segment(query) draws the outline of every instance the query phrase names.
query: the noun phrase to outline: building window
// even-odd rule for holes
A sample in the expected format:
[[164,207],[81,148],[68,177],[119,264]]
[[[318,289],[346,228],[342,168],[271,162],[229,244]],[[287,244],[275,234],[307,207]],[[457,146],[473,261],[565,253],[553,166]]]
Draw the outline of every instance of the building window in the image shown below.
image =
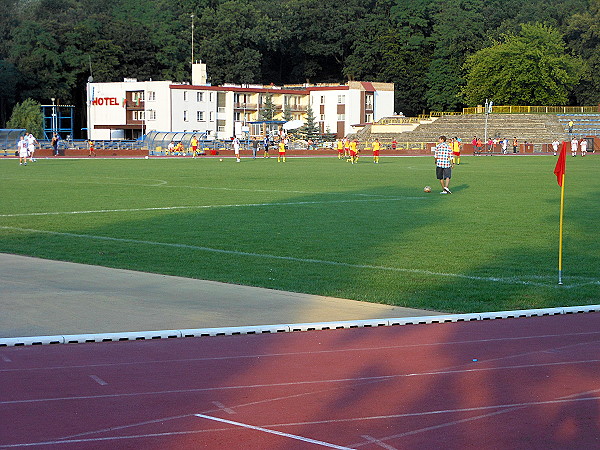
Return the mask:
[[213,102],[213,94],[211,91],[209,94],[209,102]]
[[201,92],[197,92],[197,102],[203,102],[203,93]]
[[140,101],[144,101],[144,91],[135,91],[133,92],[132,93],[132,101],[139,104]]
[[373,101],[374,97],[373,94],[367,94],[365,98],[365,108],[369,110],[373,110]]
[[189,111],[185,110],[183,112],[183,119],[184,121],[188,121],[188,112]]
[[320,96],[320,104],[325,104],[325,96]]
[[338,95],[338,98],[337,103],[340,104],[345,104],[345,95]]
[[320,121],[325,121],[325,114],[321,114],[320,117]]
[[204,121],[204,112],[202,111],[197,111],[197,121]]
[[133,120],[138,121],[143,121],[145,116],[145,112],[143,111],[133,111]]
[[150,101],[155,101],[156,99],[156,93],[153,91],[148,91],[147,96],[147,100]]
[[338,121],[345,121],[345,114],[338,114]]
[[368,123],[372,123],[373,121],[373,115],[372,113],[368,113],[367,115],[366,113],[366,122]]
[[214,122],[214,115],[213,111],[210,111],[209,114],[209,120],[212,122]]
[[156,120],[156,111],[154,110],[148,110],[148,115],[147,120]]
[[184,91],[183,94],[183,101],[187,101],[188,98],[187,97],[188,92],[186,91]]

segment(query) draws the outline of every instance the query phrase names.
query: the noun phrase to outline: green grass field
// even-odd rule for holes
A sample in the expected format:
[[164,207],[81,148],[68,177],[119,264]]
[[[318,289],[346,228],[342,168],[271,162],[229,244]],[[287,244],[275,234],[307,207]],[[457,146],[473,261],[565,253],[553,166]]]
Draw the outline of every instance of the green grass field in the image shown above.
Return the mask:
[[[238,165],[234,159],[126,160],[40,160],[23,168],[14,160],[1,160],[2,182],[0,189],[0,251],[46,258],[242,284],[448,312],[472,312],[599,303],[600,295],[599,180],[600,158],[593,156],[567,159],[563,286],[557,285],[559,191],[553,171],[556,159],[550,156],[522,157],[465,157],[453,173],[452,195],[440,195],[431,157],[384,158],[378,166],[365,156],[356,166],[331,158],[294,159],[278,164],[275,159],[245,159]],[[426,184],[434,189],[429,195],[422,190]]]

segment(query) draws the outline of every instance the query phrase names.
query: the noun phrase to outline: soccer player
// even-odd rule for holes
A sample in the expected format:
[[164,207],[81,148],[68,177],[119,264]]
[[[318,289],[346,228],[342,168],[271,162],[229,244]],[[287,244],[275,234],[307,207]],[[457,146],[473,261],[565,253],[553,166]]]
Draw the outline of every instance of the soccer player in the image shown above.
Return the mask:
[[240,143],[239,139],[235,136],[233,138],[233,147],[236,158],[236,162],[241,162],[240,157]]
[[557,156],[559,145],[559,140],[555,138],[552,143],[553,153],[554,156]]
[[441,194],[450,194],[452,193],[449,188],[449,184],[451,177],[452,168],[454,165],[452,158],[452,150],[446,142],[446,136],[441,135],[438,140],[438,143],[435,148],[434,156],[436,164],[436,177],[440,182],[442,189]]
[[452,141],[452,150],[453,158],[458,166],[459,164],[460,166],[461,146],[461,142],[458,137],[455,137]]
[[282,138],[279,143],[279,149],[278,162],[286,162],[286,149],[285,142]]
[[96,154],[94,146],[94,142],[91,140],[88,141],[89,150],[88,157],[94,156],[95,158]]
[[264,152],[264,158],[268,158],[269,157],[269,153],[270,139],[268,133],[263,140]]
[[587,152],[587,140],[584,138],[583,138],[580,143],[581,156],[583,157],[586,156]]
[[574,138],[571,141],[571,149],[572,157],[574,157],[577,155],[578,145],[578,141],[576,137],[572,137]]
[[36,160],[34,157],[34,155],[38,142],[34,136],[30,133],[28,133],[26,141],[27,139],[29,157],[31,162],[36,162]]
[[166,153],[167,155],[171,155],[174,151],[175,149],[175,145],[174,141],[171,141],[168,145]]
[[374,139],[376,140],[372,143],[372,148],[374,161],[373,162],[377,164],[379,163],[379,158],[381,145],[378,139]]
[[358,143],[356,139],[350,141],[349,144],[350,162],[353,164],[358,162],[358,156],[357,145]]
[[28,142],[26,141],[24,136],[20,136],[20,139],[17,145],[19,156],[19,164],[22,165],[27,165],[28,147]]
[[336,141],[336,146],[338,154],[338,159],[343,159],[344,153],[344,144],[341,138]]
[[196,158],[197,154],[198,140],[194,134],[190,142],[190,144],[193,156],[193,158]]

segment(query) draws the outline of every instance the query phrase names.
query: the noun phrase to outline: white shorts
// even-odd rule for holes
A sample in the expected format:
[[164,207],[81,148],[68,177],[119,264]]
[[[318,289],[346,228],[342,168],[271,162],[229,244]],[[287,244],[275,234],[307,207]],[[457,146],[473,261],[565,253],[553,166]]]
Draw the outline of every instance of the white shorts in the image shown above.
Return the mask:
[[28,156],[28,152],[27,149],[20,149],[19,152],[19,157],[24,158],[26,158]]

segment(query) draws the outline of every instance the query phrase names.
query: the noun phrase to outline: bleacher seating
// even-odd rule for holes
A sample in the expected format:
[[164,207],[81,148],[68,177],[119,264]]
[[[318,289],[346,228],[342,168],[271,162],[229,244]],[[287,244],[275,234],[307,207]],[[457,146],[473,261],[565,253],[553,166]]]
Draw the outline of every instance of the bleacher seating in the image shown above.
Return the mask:
[[[370,125],[364,128],[355,136],[361,141],[369,141],[377,138],[386,146],[395,139],[399,143],[409,143],[436,142],[440,134],[449,137],[460,137],[463,142],[470,143],[475,135],[484,140],[485,120],[485,115],[470,115],[451,115],[439,117],[433,122],[423,123],[413,130],[400,133],[373,133]],[[566,126],[557,114],[490,114],[488,118],[487,137],[500,139],[507,138],[511,140],[515,137],[522,143],[526,142],[538,144],[549,143],[556,138],[563,140],[568,138],[568,131]],[[577,129],[593,135],[600,134],[600,114],[593,115],[581,114],[590,120],[590,126],[585,127],[581,126]]]

